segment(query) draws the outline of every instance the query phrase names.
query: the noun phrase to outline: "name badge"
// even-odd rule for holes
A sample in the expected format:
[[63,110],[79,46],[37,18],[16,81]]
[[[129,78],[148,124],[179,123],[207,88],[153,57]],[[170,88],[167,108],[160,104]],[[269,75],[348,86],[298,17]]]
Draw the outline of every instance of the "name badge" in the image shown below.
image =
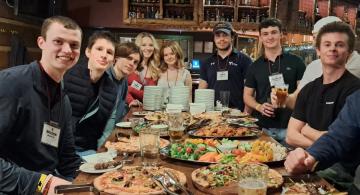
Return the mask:
[[138,82],[135,80],[134,80],[131,85],[131,87],[132,87],[138,90],[141,90],[142,86],[142,84]]
[[284,86],[285,84],[283,76],[283,74],[279,73],[271,75],[270,74],[269,79],[271,87],[280,86]]
[[218,71],[217,74],[217,80],[220,81],[224,80],[228,80],[228,71]]
[[41,139],[41,143],[46,144],[52,146],[56,148],[58,148],[58,144],[60,136],[60,129],[57,125],[53,123],[49,123],[45,122],[43,126],[42,136]]

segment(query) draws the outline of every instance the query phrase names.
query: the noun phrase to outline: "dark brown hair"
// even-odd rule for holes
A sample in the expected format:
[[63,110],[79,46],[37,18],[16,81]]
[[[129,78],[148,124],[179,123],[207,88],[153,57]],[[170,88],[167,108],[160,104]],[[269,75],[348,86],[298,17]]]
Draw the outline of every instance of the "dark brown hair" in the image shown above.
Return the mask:
[[119,57],[124,58],[126,58],[132,54],[138,53],[140,55],[140,59],[139,62],[141,62],[143,57],[141,51],[140,53],[140,49],[135,43],[131,42],[127,42],[123,43],[117,44],[115,51],[115,58]]
[[345,24],[347,23],[336,21],[338,22],[333,22],[323,26],[318,33],[316,37],[316,43],[315,45],[317,49],[320,49],[321,39],[324,34],[329,33],[343,33],[347,35],[348,37],[348,41],[347,41],[349,49],[348,51],[351,53],[354,51],[355,43],[355,35],[353,31],[350,26],[351,25]]
[[110,42],[111,42],[115,49],[117,41],[116,40],[112,33],[109,31],[95,31],[89,38],[87,46],[88,49],[91,49],[92,47],[98,39],[104,39]]
[[260,23],[258,31],[260,32],[258,33],[261,33],[261,29],[271,27],[278,27],[280,32],[282,32],[282,26],[281,21],[275,18],[268,18],[264,20]]
[[65,27],[63,28],[74,30],[80,30],[82,37],[82,30],[78,24],[73,20],[70,18],[63,16],[53,16],[44,20],[44,21],[41,28],[41,35],[46,41],[46,34],[51,24],[55,23],[59,23],[63,25]]

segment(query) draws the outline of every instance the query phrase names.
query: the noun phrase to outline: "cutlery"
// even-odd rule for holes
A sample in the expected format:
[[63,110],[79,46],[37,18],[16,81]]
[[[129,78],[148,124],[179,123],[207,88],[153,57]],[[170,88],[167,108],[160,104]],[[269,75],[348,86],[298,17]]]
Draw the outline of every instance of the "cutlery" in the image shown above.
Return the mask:
[[181,184],[181,183],[177,181],[173,175],[169,172],[168,171],[164,171],[165,174],[168,178],[170,183],[175,186],[181,189],[181,190],[185,192],[185,194],[190,195],[192,195],[187,189],[186,187]]
[[92,192],[96,195],[100,195],[100,192],[91,184],[77,184],[73,185],[60,185],[55,187],[54,190],[55,194],[60,194],[74,192]]
[[165,177],[162,175],[154,175],[153,177],[152,175],[152,180],[158,181],[159,182],[154,182],[159,185],[158,183],[160,183],[161,186],[159,187],[162,187],[165,191],[167,194],[174,195],[180,195],[176,193],[171,191],[172,190],[169,190],[166,184]]

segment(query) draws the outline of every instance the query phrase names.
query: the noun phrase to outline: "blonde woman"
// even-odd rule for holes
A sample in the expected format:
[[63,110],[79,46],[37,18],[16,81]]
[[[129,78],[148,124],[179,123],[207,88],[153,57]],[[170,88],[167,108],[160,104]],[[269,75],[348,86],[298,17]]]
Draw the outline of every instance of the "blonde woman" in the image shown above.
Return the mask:
[[192,99],[192,80],[190,72],[186,68],[185,70],[184,58],[182,49],[179,44],[175,41],[171,41],[164,43],[160,51],[161,63],[159,68],[161,72],[159,78],[158,82],[158,86],[161,86],[167,89],[174,86],[188,86],[190,91],[190,95],[189,99],[190,103]]
[[158,75],[159,77],[159,71],[158,67],[160,63],[159,46],[156,40],[152,34],[145,32],[141,32],[143,33],[138,34],[136,38],[135,43],[140,49],[143,56],[143,59],[138,67],[136,71],[128,76],[128,92],[126,100],[129,106],[140,106],[143,99],[144,91],[144,86],[153,85],[157,85]]

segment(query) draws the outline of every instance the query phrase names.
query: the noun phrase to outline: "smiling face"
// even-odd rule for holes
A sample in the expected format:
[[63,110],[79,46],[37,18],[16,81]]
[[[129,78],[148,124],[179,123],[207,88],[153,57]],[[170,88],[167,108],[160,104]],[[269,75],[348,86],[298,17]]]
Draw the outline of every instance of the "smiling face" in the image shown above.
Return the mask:
[[281,47],[281,40],[282,34],[280,31],[279,27],[275,26],[270,26],[266,28],[262,28],[260,31],[260,39],[263,44],[265,49],[272,49],[276,48]]
[[51,71],[56,72],[64,72],[72,67],[78,61],[80,53],[81,39],[81,31],[78,29],[75,30],[66,28],[61,24],[57,22],[53,22],[49,27],[46,33],[46,40],[43,36],[38,37],[37,42],[39,47],[42,51],[41,64]]
[[228,51],[226,50],[230,49],[231,45],[231,41],[232,41],[231,35],[229,35],[223,32],[216,32],[214,35],[214,42],[218,50]]
[[344,33],[334,32],[330,33],[326,33],[321,36],[319,48],[316,49],[317,53],[320,57],[321,61],[324,66],[339,67],[345,67],[346,62],[350,55],[348,41],[349,37]]
[[89,69],[91,70],[95,70],[101,72],[105,72],[105,71],[114,61],[115,47],[113,43],[103,38],[98,38],[92,46],[91,48],[86,48],[86,52],[85,50],[86,55],[89,59],[88,64]]
[[166,47],[165,49],[164,47],[163,54],[164,61],[168,66],[169,67],[176,67],[176,64],[178,60],[176,55],[172,50],[170,47]]
[[118,70],[116,71],[119,72],[124,75],[121,76],[125,76],[130,74],[134,72],[136,69],[140,61],[140,54],[138,53],[133,53],[128,56],[129,57],[123,58],[125,57],[118,57],[116,60],[116,64],[115,62],[114,68]]
[[141,41],[140,49],[143,54],[143,56],[145,59],[149,59],[153,54],[154,53],[154,49],[155,49],[151,38],[149,37],[143,37]]

